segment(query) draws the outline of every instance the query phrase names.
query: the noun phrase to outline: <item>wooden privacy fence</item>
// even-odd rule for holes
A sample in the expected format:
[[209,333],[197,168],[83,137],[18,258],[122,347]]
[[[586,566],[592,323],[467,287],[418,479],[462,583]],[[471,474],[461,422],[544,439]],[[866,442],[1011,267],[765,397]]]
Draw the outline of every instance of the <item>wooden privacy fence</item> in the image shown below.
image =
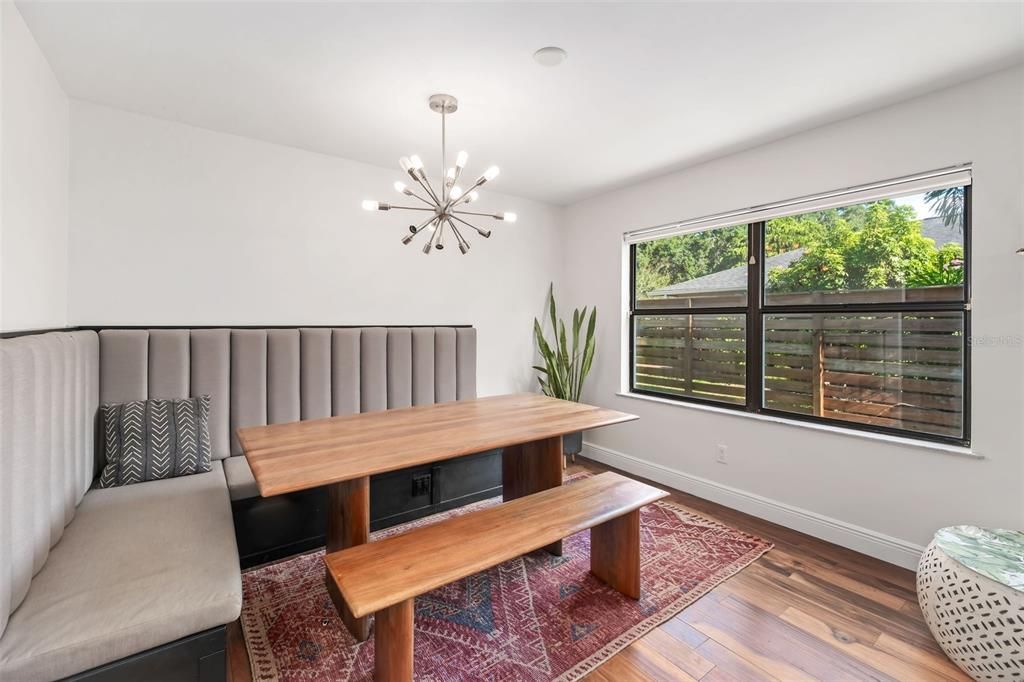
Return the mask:
[[[955,437],[962,435],[963,337],[962,314],[957,312],[851,314],[847,313],[768,315],[764,317],[764,406],[771,409]],[[741,404],[745,403],[746,350],[745,315],[661,315],[654,311],[636,315],[635,362],[635,387],[642,390]]]

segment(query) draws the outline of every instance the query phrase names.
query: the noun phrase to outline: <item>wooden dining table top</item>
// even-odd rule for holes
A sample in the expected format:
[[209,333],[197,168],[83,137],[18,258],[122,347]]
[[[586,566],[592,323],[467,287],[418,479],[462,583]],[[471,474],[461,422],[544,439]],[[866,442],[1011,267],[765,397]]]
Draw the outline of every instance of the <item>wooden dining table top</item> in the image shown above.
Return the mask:
[[237,434],[261,494],[265,497],[317,487],[466,455],[634,420],[637,416],[613,410],[529,393],[522,393],[481,398],[271,425],[239,428]]

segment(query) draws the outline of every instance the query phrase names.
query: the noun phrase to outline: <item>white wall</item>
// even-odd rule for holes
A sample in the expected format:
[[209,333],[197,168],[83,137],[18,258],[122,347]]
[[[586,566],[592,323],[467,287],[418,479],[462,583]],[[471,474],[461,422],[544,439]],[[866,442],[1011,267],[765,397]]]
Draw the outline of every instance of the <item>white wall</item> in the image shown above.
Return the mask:
[[409,213],[366,213],[359,205],[366,198],[402,203],[391,185],[403,176],[399,169],[389,170],[74,101],[72,111],[70,323],[75,324],[169,325],[240,324],[473,324],[478,330],[478,388],[482,395],[532,388],[532,318],[543,310],[545,290],[560,266],[559,209],[482,190],[480,210],[513,210],[520,216],[516,224],[491,221],[491,239],[466,234],[472,250],[464,257],[451,239],[443,252],[421,253],[422,237],[405,247],[399,241],[407,232]]
[[2,24],[0,95],[0,118],[2,122],[0,164],[0,286],[0,331],[64,326],[67,319],[67,262],[69,133],[69,101],[13,2],[1,2]]
[[[914,565],[917,551],[939,526],[964,523],[1024,528],[1024,349],[1024,259],[1013,252],[1024,243],[1024,131],[1024,70],[1018,68],[746,151],[577,204],[567,210],[565,290],[570,304],[596,304],[603,314],[598,360],[585,399],[639,415],[639,422],[589,433],[591,456],[905,565]],[[974,162],[973,260],[973,335],[997,342],[973,348],[973,449],[978,459],[856,436],[836,434],[709,411],[620,397],[622,282],[622,232],[631,230],[962,163]],[[729,464],[717,464],[713,455],[718,443],[729,447]]]

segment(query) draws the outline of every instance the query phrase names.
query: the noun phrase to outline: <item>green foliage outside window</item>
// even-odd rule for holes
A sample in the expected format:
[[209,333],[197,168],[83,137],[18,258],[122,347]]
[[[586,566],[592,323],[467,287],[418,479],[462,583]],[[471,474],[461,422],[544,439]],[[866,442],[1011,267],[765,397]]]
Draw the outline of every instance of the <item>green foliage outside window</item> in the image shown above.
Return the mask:
[[[890,200],[882,201],[775,219],[768,222],[765,234],[765,249],[767,258],[803,248],[803,253],[786,267],[778,267],[767,271],[767,289],[775,293],[879,289],[962,284],[963,280],[963,248],[955,242],[939,245],[923,235],[913,208]],[[744,263],[746,258],[746,226],[738,226],[684,235],[638,244],[636,251],[636,281],[638,297],[643,298],[656,289],[735,267]],[[926,195],[925,200],[937,208],[947,224],[959,224],[963,212],[962,188],[960,194],[944,190]]]
[[963,281],[962,249],[958,244],[950,243],[938,248],[934,241],[922,235],[921,226],[912,207],[885,200],[870,204],[830,210],[808,215],[773,220],[768,223],[767,232],[771,236],[778,224],[781,233],[793,236],[804,250],[803,255],[788,267],[768,271],[768,289],[775,292],[858,290],[928,286],[934,284],[957,284]]
[[745,263],[747,248],[747,227],[743,225],[688,234],[638,244],[636,248],[637,267],[636,272],[638,297],[644,298],[651,291],[672,284],[693,279],[732,268]]

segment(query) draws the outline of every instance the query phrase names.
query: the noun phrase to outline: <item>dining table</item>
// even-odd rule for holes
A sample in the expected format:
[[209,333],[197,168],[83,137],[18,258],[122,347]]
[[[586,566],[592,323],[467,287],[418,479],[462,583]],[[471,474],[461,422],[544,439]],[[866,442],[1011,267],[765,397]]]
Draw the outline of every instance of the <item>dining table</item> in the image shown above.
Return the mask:
[[[563,435],[630,421],[637,416],[606,408],[530,393],[518,393],[260,426],[237,428],[237,435],[261,496],[268,497],[320,487],[327,488],[326,551],[330,553],[370,541],[370,476],[496,449],[502,449],[502,497],[505,502],[563,484]],[[369,636],[368,617],[354,618],[331,580],[327,580],[328,591],[345,625],[359,642]],[[549,552],[561,555],[560,541],[546,547]]]

